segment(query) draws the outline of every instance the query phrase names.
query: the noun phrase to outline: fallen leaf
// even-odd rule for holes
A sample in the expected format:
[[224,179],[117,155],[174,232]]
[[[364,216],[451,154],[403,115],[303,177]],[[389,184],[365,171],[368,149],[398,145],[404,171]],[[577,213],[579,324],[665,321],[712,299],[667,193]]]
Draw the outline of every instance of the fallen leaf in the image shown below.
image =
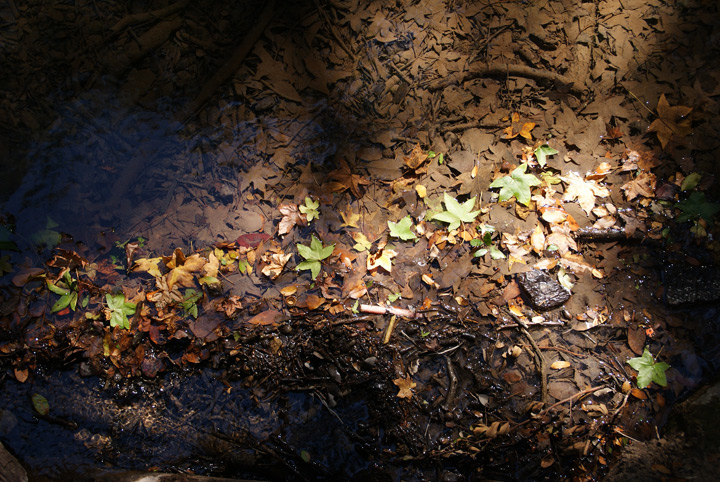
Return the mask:
[[376,268],[381,267],[389,273],[392,271],[392,258],[396,257],[397,253],[391,249],[382,249],[373,255],[368,256],[367,261],[367,269],[368,271]]
[[532,140],[531,130],[535,127],[536,123],[520,123],[520,117],[518,113],[513,113],[511,117],[511,125],[504,130],[505,135],[505,139],[513,139],[519,135],[524,138],[528,140]]
[[278,209],[283,216],[278,226],[278,235],[282,236],[289,233],[293,227],[299,224],[304,225],[306,224],[305,219],[300,213],[296,204],[281,204]]
[[648,129],[648,132],[655,132],[664,150],[668,142],[673,138],[682,138],[692,133],[691,120],[688,116],[693,109],[685,106],[670,106],[664,94],[662,94],[658,102],[657,107],[658,118],[652,122]]
[[398,378],[393,380],[393,383],[400,389],[396,397],[401,398],[411,399],[413,395],[412,388],[414,388],[418,385],[412,380],[411,376],[406,378]]
[[656,184],[656,175],[650,172],[641,172],[638,176],[625,184],[621,188],[629,201],[635,199],[638,195],[649,198],[654,197]]
[[24,383],[27,379],[29,375],[29,373],[27,369],[14,368],[14,373],[15,377],[20,383]]
[[224,312],[228,318],[232,318],[238,310],[242,308],[242,305],[240,297],[236,295],[232,295],[227,298],[223,299],[217,306],[216,310],[220,312]]
[[349,205],[348,205],[345,212],[340,213],[343,220],[342,227],[351,227],[358,228],[357,223],[361,216],[357,213],[354,213]]
[[349,189],[357,199],[362,198],[361,186],[370,184],[370,181],[363,177],[357,174],[353,174],[349,166],[345,160],[339,159],[340,169],[331,172],[328,177],[333,180],[333,181],[328,184],[331,191],[334,192],[343,192]]
[[313,294],[309,294],[302,298],[297,301],[297,306],[301,308],[306,308],[310,310],[314,310],[324,304],[326,300],[323,298]]
[[39,277],[45,273],[44,269],[38,268],[29,268],[21,271],[12,278],[12,283],[17,287],[22,287],[26,284],[33,278]]
[[197,272],[208,262],[198,254],[194,254],[186,258],[183,254],[181,248],[177,248],[171,257],[163,257],[163,261],[167,268],[171,270],[167,275],[167,284],[171,290],[176,283],[185,287],[194,287],[194,278],[192,273]]
[[291,253],[285,254],[281,252],[277,253],[266,252],[262,255],[261,260],[264,264],[261,271],[263,274],[273,280],[277,278],[282,272],[286,264],[292,255]]
[[131,269],[132,272],[146,272],[156,278],[162,276],[159,266],[159,262],[163,260],[160,256],[155,258],[145,258],[137,259]]
[[282,313],[276,310],[269,309],[256,315],[247,321],[247,323],[255,325],[276,325],[283,317]]
[[262,242],[266,240],[271,238],[271,236],[267,234],[263,233],[250,233],[239,236],[236,241],[236,242],[239,247],[251,248],[255,248]]
[[371,249],[372,244],[363,233],[355,232],[352,233],[352,237],[356,244],[352,248],[360,252],[362,252]]
[[564,201],[577,201],[588,216],[595,205],[595,197],[607,197],[611,194],[608,189],[599,185],[593,180],[585,180],[578,174],[574,172],[570,172],[567,176],[560,177],[567,185],[563,198]]
[[425,162],[428,158],[427,153],[422,150],[418,143],[413,149],[407,157],[406,155],[403,159],[405,166],[412,170],[418,170]]

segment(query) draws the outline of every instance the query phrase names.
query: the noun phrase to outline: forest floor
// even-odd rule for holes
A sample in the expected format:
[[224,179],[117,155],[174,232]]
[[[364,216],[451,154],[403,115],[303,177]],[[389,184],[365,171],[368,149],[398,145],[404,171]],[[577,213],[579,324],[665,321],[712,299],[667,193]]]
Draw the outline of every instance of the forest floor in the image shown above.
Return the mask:
[[329,0],[291,2],[28,2],[14,0],[0,8],[3,80],[0,84],[0,115],[3,167],[0,243],[0,439],[37,480],[61,480],[123,470],[159,470],[265,480],[701,480],[712,475],[718,446],[702,449],[678,427],[669,441],[662,437],[675,406],[717,375],[720,364],[718,180],[720,65],[718,2],[645,0],[368,2]]

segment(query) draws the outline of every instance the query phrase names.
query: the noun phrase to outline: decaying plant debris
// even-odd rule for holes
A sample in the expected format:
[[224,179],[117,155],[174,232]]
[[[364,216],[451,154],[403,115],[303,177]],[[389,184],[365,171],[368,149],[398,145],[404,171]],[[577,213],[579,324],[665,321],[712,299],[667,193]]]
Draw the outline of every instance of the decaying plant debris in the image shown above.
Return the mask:
[[[660,436],[668,410],[718,370],[716,314],[717,290],[717,126],[717,5],[698,1],[673,6],[661,1],[534,2],[244,2],[234,5],[181,1],[52,4],[11,2],[3,8],[6,80],[0,87],[5,157],[18,160],[8,187],[0,236],[2,287],[0,354],[7,407],[0,420],[30,419],[31,406],[12,399],[42,389],[52,412],[40,421],[59,440],[70,436],[73,455],[124,469],[169,469],[268,479],[486,480],[586,479],[602,477],[626,445]],[[640,388],[628,360],[641,356],[667,370],[667,386]],[[24,422],[1,429],[0,436],[21,459],[32,460],[37,448],[5,439],[24,429]],[[655,474],[685,476],[683,466],[653,464]]]

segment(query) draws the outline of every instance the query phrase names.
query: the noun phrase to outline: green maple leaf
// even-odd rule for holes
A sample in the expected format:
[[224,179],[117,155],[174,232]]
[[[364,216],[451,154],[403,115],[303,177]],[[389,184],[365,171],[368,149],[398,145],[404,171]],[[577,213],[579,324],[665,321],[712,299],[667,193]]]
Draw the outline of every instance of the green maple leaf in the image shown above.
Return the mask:
[[301,213],[306,214],[307,220],[309,223],[314,219],[319,218],[319,210],[318,212],[319,205],[319,201],[313,201],[311,198],[307,197],[305,199],[305,205],[298,206]]
[[714,215],[720,211],[720,205],[707,200],[704,192],[695,191],[690,194],[688,199],[678,202],[677,207],[683,212],[677,217],[677,221],[682,222],[702,218],[710,224]]
[[411,216],[407,214],[407,216],[397,223],[392,222],[388,221],[388,226],[390,230],[390,236],[399,238],[404,241],[417,239],[417,236],[410,230],[413,224]]
[[536,158],[540,166],[543,167],[546,165],[546,160],[547,156],[551,155],[558,154],[558,151],[554,149],[547,144],[544,144],[536,149],[534,152]]
[[645,389],[652,381],[662,386],[667,386],[667,381],[665,371],[670,368],[669,364],[662,362],[656,362],[647,347],[645,347],[642,356],[627,360],[627,363],[634,369],[638,371],[637,380],[637,384],[640,389]]
[[111,327],[118,326],[130,330],[130,324],[127,316],[135,313],[136,305],[137,304],[125,301],[125,296],[121,293],[119,294],[106,294],[106,299],[110,315],[110,323]]
[[334,244],[324,247],[321,241],[312,235],[311,243],[309,247],[304,245],[297,244],[298,253],[306,260],[297,265],[296,270],[310,270],[311,272],[312,279],[316,278],[320,271],[321,267],[320,261],[324,260],[330,256],[334,250]]
[[499,201],[506,201],[514,196],[520,204],[528,206],[531,198],[531,192],[530,187],[541,184],[537,177],[531,174],[526,174],[527,164],[523,163],[515,169],[508,175],[497,179],[491,183],[489,187],[494,188],[501,188],[499,195]]
[[431,219],[449,223],[448,229],[452,231],[460,226],[461,223],[468,223],[473,221],[481,211],[480,210],[472,211],[475,204],[476,196],[470,199],[461,204],[454,198],[450,196],[445,191],[444,196],[445,211],[433,215]]

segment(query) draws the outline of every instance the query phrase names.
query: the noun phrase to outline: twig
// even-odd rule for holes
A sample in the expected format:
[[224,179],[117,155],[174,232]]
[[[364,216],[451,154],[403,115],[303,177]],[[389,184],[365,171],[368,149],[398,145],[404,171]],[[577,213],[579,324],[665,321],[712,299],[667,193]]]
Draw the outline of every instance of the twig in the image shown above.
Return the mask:
[[389,306],[361,304],[359,307],[360,312],[376,314],[391,314],[399,316],[404,318],[413,319],[419,316],[412,310]]
[[390,320],[386,329],[382,342],[383,344],[387,344],[389,341],[397,321],[397,316],[393,315]]
[[568,77],[557,73],[517,64],[498,63],[485,66],[480,66],[472,67],[468,70],[462,72],[458,72],[445,78],[438,79],[429,83],[428,88],[432,91],[439,90],[447,87],[451,85],[459,84],[467,80],[487,76],[511,75],[539,80],[551,81],[569,86],[570,91],[578,95],[583,95],[582,85]]
[[583,390],[555,403],[538,413],[537,418],[541,418],[548,414],[551,410],[563,404],[584,396],[604,388],[606,388],[605,384],[600,386],[591,388]]
[[508,311],[517,322],[519,329],[528,340],[534,349],[536,360],[540,374],[541,382],[541,400],[543,404],[547,403],[548,390],[547,389],[547,371],[546,362],[542,352],[536,342],[527,329],[529,325],[525,320],[509,310]]

